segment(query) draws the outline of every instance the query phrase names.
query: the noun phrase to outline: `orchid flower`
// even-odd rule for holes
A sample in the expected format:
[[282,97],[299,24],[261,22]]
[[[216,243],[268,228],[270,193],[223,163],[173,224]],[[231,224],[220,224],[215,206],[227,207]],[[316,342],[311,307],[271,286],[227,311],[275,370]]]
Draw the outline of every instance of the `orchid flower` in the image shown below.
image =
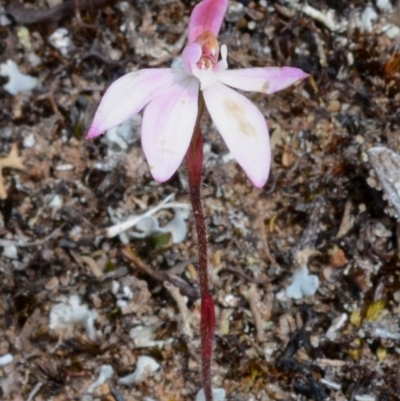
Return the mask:
[[255,186],[262,188],[268,177],[271,159],[268,129],[264,116],[252,102],[234,89],[270,94],[283,89],[307,77],[306,73],[296,68],[285,67],[281,68],[272,67],[229,70],[227,61],[228,51],[225,45],[219,46],[217,38],[228,4],[228,0],[203,0],[194,9],[190,18],[187,44],[182,55],[183,69],[145,69],[126,74],[111,85],[102,99],[87,137],[93,138],[123,122],[144,109],[142,128],[142,145],[153,176],[158,182],[164,182],[174,174],[185,157],[188,174],[189,191],[197,235],[199,282],[201,298],[201,339],[202,383],[206,401],[213,401],[211,369],[213,344],[215,328],[215,309],[208,282],[207,250],[207,238],[205,222],[201,201],[201,176],[203,160],[203,138],[200,126],[200,120],[205,107],[232,153]]
[[281,90],[309,76],[298,68],[280,67],[248,68],[229,71],[227,61],[228,51],[226,45],[220,47],[216,38],[220,29],[229,0],[203,0],[196,6],[191,14],[188,31],[188,43],[182,53],[183,69],[162,68],[158,69],[144,69],[126,74],[114,82],[108,89],[102,99],[86,138],[94,138],[130,118],[144,108],[141,138],[144,152],[154,179],[160,182],[168,180],[178,169],[189,147],[199,110],[199,97],[202,93],[207,110],[230,151],[255,186],[261,188],[266,183],[269,173],[271,158],[268,130],[264,116],[252,102],[232,88],[268,94]]

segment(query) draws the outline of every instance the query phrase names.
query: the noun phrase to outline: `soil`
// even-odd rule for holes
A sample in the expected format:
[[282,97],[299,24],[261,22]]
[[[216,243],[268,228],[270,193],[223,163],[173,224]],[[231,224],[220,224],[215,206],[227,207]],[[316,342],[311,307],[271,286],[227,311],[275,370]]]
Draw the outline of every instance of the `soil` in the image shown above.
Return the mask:
[[[286,1],[282,0],[231,1],[218,41],[227,44],[229,68],[269,66],[295,66],[311,74],[309,80],[272,95],[246,93],[266,117],[270,131],[273,159],[270,178],[265,188],[255,189],[231,156],[210,118],[204,118],[205,152],[203,199],[208,229],[210,268],[217,318],[213,379],[213,387],[226,389],[226,400],[327,400],[392,401],[400,399],[400,247],[398,159],[400,152],[399,124],[400,38],[395,29],[400,23],[400,6],[396,3],[334,0]],[[0,204],[0,355],[12,354],[13,361],[0,367],[0,398],[4,400],[96,400],[119,401],[147,400],[166,401],[194,400],[200,388],[199,327],[199,305],[196,266],[196,243],[190,218],[185,241],[175,244],[168,233],[139,238],[120,235],[109,238],[107,228],[156,207],[172,193],[176,202],[188,204],[187,179],[184,165],[166,184],[157,184],[151,177],[138,136],[140,124],[133,124],[129,139],[118,143],[100,138],[91,141],[84,139],[102,94],[113,81],[127,72],[150,67],[169,67],[185,47],[188,18],[195,2],[187,0],[134,0],[123,2],[98,0],[62,1],[27,0],[23,3],[2,1],[0,36],[1,63],[12,59],[23,73],[39,78],[36,88],[12,96],[4,87],[8,78],[0,78],[0,160],[5,192]],[[313,294],[292,300],[286,293],[295,272],[304,267],[319,279],[319,289]],[[49,319],[56,305],[71,304],[71,296],[79,296],[83,318],[61,328]],[[159,369],[136,384],[124,385],[118,379],[134,372],[139,356],[151,356],[161,365]],[[112,365],[113,375],[90,393],[87,388],[97,379],[102,365]],[[49,42],[50,34],[63,27],[67,45]],[[167,208],[154,214],[162,227],[174,216]],[[378,145],[384,150],[373,162],[369,151]],[[94,315],[94,333],[85,318]],[[131,329],[142,330],[141,343]]]

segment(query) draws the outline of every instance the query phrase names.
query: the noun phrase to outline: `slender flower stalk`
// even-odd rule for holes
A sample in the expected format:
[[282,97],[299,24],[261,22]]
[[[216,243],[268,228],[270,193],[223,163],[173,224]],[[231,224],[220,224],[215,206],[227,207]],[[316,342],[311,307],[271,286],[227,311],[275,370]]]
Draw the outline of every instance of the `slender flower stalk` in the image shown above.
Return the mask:
[[207,262],[207,239],[205,221],[201,201],[201,176],[203,161],[203,137],[200,127],[200,120],[206,108],[229,149],[254,185],[261,189],[268,179],[271,159],[268,129],[264,116],[256,106],[244,96],[233,89],[271,94],[298,82],[309,75],[299,69],[288,67],[270,67],[229,70],[227,61],[228,51],[225,45],[219,46],[217,38],[228,4],[228,0],[202,0],[194,8],[190,18],[188,30],[188,43],[182,54],[183,69],[146,69],[128,73],[113,83],[104,94],[86,138],[93,138],[123,122],[144,109],[141,138],[144,152],[154,179],[160,182],[168,180],[176,171],[185,157],[188,174],[190,199],[192,204],[197,235],[200,289],[201,295],[201,334],[202,380],[206,401],[212,401],[211,372],[212,353],[215,324],[214,304],[209,288]]
[[213,340],[215,331],[215,312],[214,303],[209,289],[207,260],[207,237],[205,221],[201,200],[201,180],[203,161],[203,138],[200,127],[200,122],[204,107],[204,101],[201,95],[199,101],[199,112],[191,142],[186,155],[186,164],[188,173],[189,189],[189,193],[192,206],[195,223],[197,237],[198,255],[198,265],[201,300],[201,345],[202,367],[202,382],[206,400],[212,400],[211,369]]

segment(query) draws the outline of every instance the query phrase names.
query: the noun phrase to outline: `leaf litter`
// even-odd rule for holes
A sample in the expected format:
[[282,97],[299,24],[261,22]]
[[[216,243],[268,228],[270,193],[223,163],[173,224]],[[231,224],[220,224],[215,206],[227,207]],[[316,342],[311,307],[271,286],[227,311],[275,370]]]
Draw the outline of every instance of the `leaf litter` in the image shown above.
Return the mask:
[[[396,166],[400,151],[398,31],[400,24],[399,3],[379,1],[375,3],[318,1],[232,1],[220,38],[229,48],[232,67],[290,65],[304,69],[313,77],[301,86],[270,97],[252,95],[268,120],[273,147],[272,174],[264,190],[254,190],[232,159],[214,127],[205,121],[206,143],[203,195],[208,229],[213,296],[217,303],[217,334],[213,367],[213,387],[224,392],[225,400],[358,399],[394,400],[398,398],[400,284]],[[168,67],[185,46],[185,26],[194,2],[170,0],[141,2],[98,1],[96,9],[81,0],[80,17],[68,1],[51,9],[45,0],[7,10],[0,28],[2,61],[13,60],[25,74],[38,78],[40,85],[32,90],[13,95],[4,90],[8,78],[2,77],[0,93],[0,153],[7,156],[12,145],[23,171],[3,163],[5,197],[0,202],[1,292],[0,357],[12,362],[0,367],[0,396],[6,400],[70,399],[74,397],[113,400],[183,400],[199,398],[199,309],[194,245],[190,225],[181,243],[174,244],[170,237],[128,238],[128,246],[104,234],[114,223],[108,211],[113,210],[121,218],[140,216],[159,206],[170,193],[178,203],[187,204],[187,178],[183,168],[164,186],[153,182],[136,136],[112,133],[108,141],[87,142],[83,139],[102,93],[113,80],[125,73],[149,66]],[[96,314],[94,338],[78,325],[65,337],[49,328],[51,309],[72,296]],[[308,272],[320,280],[317,292],[296,300],[282,296],[300,267],[297,254],[307,248],[315,251],[307,260]],[[132,373],[143,355],[152,358],[160,367],[140,383],[125,386],[117,382]],[[68,31],[68,56],[47,41],[55,27]],[[103,366],[111,366],[114,373],[88,395],[87,390],[99,377]],[[169,208],[155,215],[161,228],[175,217]],[[5,246],[16,247],[16,259],[3,256]],[[371,156],[376,147],[383,150],[378,167]]]

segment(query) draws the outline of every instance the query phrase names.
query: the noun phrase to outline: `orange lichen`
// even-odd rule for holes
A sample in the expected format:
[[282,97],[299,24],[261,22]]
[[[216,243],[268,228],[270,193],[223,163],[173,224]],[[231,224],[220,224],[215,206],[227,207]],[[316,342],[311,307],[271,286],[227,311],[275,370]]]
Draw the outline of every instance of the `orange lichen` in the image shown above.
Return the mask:
[[400,54],[396,53],[392,53],[392,54],[389,59],[386,63],[384,67],[384,73],[385,77],[389,77],[392,76],[397,73],[400,72]]

